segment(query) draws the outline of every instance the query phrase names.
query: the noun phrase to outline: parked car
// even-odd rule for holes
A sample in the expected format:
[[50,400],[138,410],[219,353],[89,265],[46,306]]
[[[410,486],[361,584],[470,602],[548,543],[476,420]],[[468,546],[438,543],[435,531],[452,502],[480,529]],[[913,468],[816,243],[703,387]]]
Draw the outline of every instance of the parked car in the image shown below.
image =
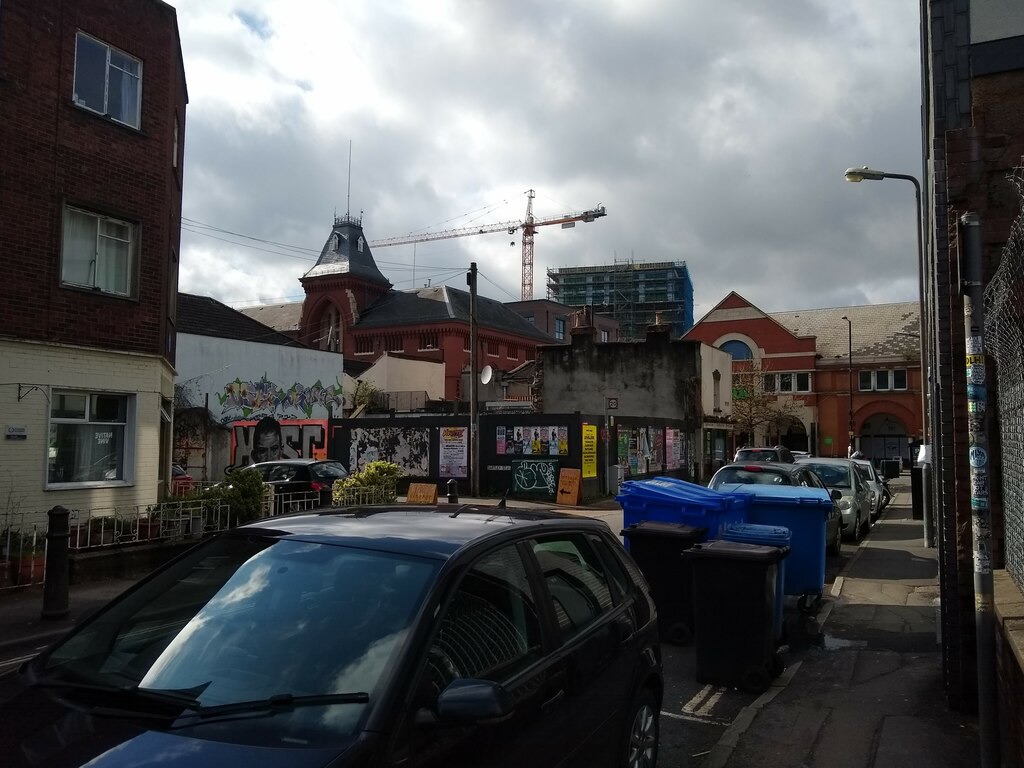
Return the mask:
[[838,503],[843,519],[843,533],[857,543],[870,528],[871,512],[871,502],[868,488],[852,459],[815,457],[800,460],[796,463],[812,468],[828,488],[840,491]]
[[348,477],[348,471],[340,462],[332,460],[302,459],[284,459],[257,463],[251,466],[261,473],[264,482],[274,487],[276,512],[280,514],[293,508],[302,510],[314,506],[330,506],[332,502],[332,489],[334,481]]
[[841,549],[842,531],[842,514],[838,504],[841,494],[838,490],[827,488],[821,479],[813,469],[801,463],[760,462],[751,464],[741,463],[729,464],[721,467],[712,477],[708,487],[714,490],[726,490],[744,485],[773,485],[802,486],[827,490],[833,501],[833,510],[826,524],[825,542],[827,554],[839,555]]
[[556,765],[653,766],[657,756],[663,676],[655,603],[638,568],[603,521],[565,514],[467,505],[456,509],[402,505],[328,511],[263,520],[215,535],[159,569],[75,628],[70,634],[21,668],[0,708],[0,751],[8,768],[83,766],[110,768],[159,763],[170,768],[216,765],[314,768],[352,766]]
[[873,523],[880,515],[885,503],[885,491],[881,477],[871,461],[867,459],[860,459],[854,458],[853,460],[861,473],[870,490],[872,506],[871,519]]
[[173,464],[171,476],[171,494],[177,496],[186,494],[192,491],[195,485],[193,478],[188,474],[184,468],[177,464]]
[[794,458],[791,452],[785,446],[777,445],[778,446],[757,448],[749,447],[744,447],[736,451],[734,462],[769,461],[775,462],[794,463]]

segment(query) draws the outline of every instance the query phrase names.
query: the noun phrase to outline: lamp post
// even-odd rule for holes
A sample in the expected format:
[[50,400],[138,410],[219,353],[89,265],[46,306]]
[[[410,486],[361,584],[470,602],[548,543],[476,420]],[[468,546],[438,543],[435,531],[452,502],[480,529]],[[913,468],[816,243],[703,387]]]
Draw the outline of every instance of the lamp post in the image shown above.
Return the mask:
[[[928,372],[927,340],[929,336],[926,309],[926,281],[927,267],[923,245],[923,232],[924,222],[922,214],[921,189],[919,181],[912,175],[880,171],[864,166],[859,168],[848,168],[845,173],[845,179],[850,182],[859,182],[865,180],[883,180],[889,178],[909,181],[914,185],[917,217],[916,224],[918,259],[920,334],[919,349],[921,373],[922,445],[929,445]],[[931,512],[929,503],[927,465],[922,465],[922,513],[924,533],[924,547],[933,547]]]
[[854,396],[853,383],[852,348],[852,321],[846,316],[842,316],[842,319],[846,321],[848,325],[848,387],[849,395],[848,418],[848,456],[852,455],[853,451],[854,431],[853,406],[853,400]]

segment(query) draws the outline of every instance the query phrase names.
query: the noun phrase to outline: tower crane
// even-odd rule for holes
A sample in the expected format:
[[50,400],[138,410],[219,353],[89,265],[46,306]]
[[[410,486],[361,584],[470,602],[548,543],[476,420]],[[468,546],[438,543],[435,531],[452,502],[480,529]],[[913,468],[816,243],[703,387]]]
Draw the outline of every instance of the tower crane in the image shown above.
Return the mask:
[[591,222],[595,219],[606,215],[606,207],[601,205],[586,211],[568,213],[551,217],[535,218],[533,212],[534,189],[527,190],[528,198],[525,219],[521,221],[509,221],[479,226],[473,226],[436,232],[382,239],[369,242],[370,248],[383,247],[453,238],[504,231],[511,235],[522,229],[522,300],[533,300],[533,289],[534,237],[537,227],[559,224],[564,228],[574,227],[576,221]]

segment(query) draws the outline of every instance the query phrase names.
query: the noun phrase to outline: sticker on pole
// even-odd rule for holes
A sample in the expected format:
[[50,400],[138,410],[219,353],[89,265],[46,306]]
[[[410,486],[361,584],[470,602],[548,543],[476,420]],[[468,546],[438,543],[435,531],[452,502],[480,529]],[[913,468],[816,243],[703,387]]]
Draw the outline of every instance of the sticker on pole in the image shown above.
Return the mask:
[[986,466],[988,462],[987,452],[985,448],[978,446],[972,446],[969,450],[969,462],[971,467],[978,468]]
[[982,353],[983,348],[983,339],[979,336],[971,336],[966,339],[966,352],[970,355]]

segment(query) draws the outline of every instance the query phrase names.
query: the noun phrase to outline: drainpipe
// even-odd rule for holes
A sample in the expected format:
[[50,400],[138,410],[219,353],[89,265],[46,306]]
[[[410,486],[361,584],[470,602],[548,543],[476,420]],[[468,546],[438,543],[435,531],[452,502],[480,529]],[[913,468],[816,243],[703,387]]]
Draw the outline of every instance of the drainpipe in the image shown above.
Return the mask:
[[975,213],[965,213],[960,220],[960,241],[963,245],[962,272],[960,287],[964,302],[969,450],[972,538],[974,573],[974,593],[978,690],[980,768],[998,768],[1000,761],[997,685],[996,681],[991,516],[989,501],[990,474],[988,456],[989,441],[987,411],[986,358],[984,344],[984,318],[982,257],[980,217]]

